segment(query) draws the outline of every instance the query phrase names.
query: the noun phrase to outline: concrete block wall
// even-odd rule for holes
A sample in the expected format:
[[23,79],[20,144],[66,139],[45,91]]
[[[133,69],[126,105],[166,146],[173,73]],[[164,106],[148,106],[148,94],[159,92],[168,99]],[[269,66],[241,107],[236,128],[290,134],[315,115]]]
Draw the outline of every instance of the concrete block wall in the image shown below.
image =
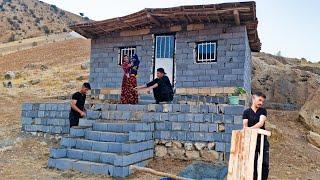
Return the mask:
[[21,122],[22,126],[22,130],[28,132],[42,132],[50,134],[64,134],[69,133],[69,119],[70,103],[24,103],[22,105]]
[[121,68],[118,64],[119,54],[119,48],[123,47],[132,46],[136,46],[136,52],[139,56],[140,60],[139,74],[138,83],[144,83],[149,81],[153,71],[152,67],[153,61],[153,39],[151,34],[149,35],[145,35],[129,37],[101,37],[97,39],[92,40],[91,51],[90,74],[89,80],[92,86],[92,88],[96,89],[107,88],[105,87],[117,88],[121,87],[123,72]]
[[[251,73],[250,68],[251,60],[247,34],[245,26],[234,26],[209,24],[204,26],[204,29],[191,31],[184,31],[176,32],[175,72],[176,78],[176,88],[189,87],[232,87],[239,86],[244,87],[249,91],[249,80]],[[151,80],[153,76],[154,50],[154,38],[152,34],[128,37],[120,37],[117,35],[106,37],[101,37],[92,40],[91,55],[90,82],[94,89],[113,88],[120,88],[123,74],[121,69],[118,65],[119,48],[127,46],[136,46],[136,53],[141,57],[141,62],[139,72],[138,84],[142,84]],[[196,57],[195,53],[196,43],[204,41],[217,41],[217,62],[209,63],[196,63]]]
[[[227,87],[244,86],[244,74],[245,54],[247,50],[248,46],[246,47],[247,35],[245,26],[229,27],[227,25],[220,24],[216,25],[205,25],[205,29],[185,32],[178,32],[176,35],[176,88],[187,87]],[[217,41],[217,62],[209,63],[195,63],[195,50],[197,42],[201,42],[204,41]]]

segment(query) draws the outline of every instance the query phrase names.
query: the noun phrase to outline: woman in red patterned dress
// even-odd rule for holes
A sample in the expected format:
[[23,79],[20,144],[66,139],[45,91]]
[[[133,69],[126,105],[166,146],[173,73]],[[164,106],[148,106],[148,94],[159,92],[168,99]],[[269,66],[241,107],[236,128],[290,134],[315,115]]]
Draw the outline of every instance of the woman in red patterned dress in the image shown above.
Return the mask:
[[138,102],[138,94],[136,90],[134,89],[137,85],[136,75],[132,74],[131,73],[133,67],[134,69],[134,65],[133,63],[129,61],[129,57],[126,55],[124,55],[123,60],[122,68],[124,72],[122,83],[121,96],[121,104],[137,104]]

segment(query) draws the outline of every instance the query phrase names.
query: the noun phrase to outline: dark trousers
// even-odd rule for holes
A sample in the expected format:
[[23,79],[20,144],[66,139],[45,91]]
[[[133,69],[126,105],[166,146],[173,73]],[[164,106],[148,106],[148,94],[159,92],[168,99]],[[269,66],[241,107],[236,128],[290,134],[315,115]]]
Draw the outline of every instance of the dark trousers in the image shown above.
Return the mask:
[[[268,179],[269,169],[269,142],[266,140],[265,139],[263,153],[262,171],[262,180],[266,180]],[[257,180],[258,176],[257,169],[258,161],[258,157],[260,153],[259,150],[261,149],[256,149],[255,155],[254,170],[254,180]]]
[[173,99],[173,94],[169,93],[164,93],[166,94],[162,93],[162,94],[156,92],[154,93],[154,97],[155,99],[157,104],[161,102],[171,102]]
[[79,124],[79,118],[81,118],[77,115],[75,115],[71,110],[69,114],[69,119],[70,127],[74,126],[78,126]]

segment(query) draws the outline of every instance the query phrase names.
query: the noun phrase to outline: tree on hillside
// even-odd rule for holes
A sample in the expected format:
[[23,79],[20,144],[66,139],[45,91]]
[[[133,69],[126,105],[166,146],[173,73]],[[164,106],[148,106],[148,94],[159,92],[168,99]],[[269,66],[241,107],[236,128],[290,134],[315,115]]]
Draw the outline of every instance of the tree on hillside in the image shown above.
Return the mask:
[[78,14],[82,17],[84,17],[84,13],[79,12],[81,13]]
[[281,51],[279,50],[276,54],[276,56],[282,57]]

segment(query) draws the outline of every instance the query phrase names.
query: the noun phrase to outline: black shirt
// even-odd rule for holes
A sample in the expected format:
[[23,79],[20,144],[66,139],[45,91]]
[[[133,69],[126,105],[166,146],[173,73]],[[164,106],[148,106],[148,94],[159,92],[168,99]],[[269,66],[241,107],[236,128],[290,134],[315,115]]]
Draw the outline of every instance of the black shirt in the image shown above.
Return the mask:
[[[86,97],[86,95],[79,92],[77,92],[72,95],[72,100],[77,100],[76,106],[82,111],[84,110],[85,101]],[[71,108],[71,113],[73,113],[75,115],[80,117],[80,114],[76,111]]]
[[[245,110],[243,114],[243,119],[248,119],[248,127],[252,127],[253,126],[257,123],[258,123],[261,115],[263,115],[267,117],[267,113],[266,109],[262,108],[259,108],[255,113],[251,108],[249,108]],[[269,142],[267,140],[267,136],[265,136],[264,139],[264,151],[268,151],[269,149]],[[260,150],[260,141],[261,137],[262,136],[258,135],[257,139],[256,150],[254,151],[259,152]],[[265,129],[265,124],[260,128],[261,129]]]
[[167,76],[163,76],[162,78],[157,78],[152,81],[148,83],[147,82],[147,87],[153,86],[153,85],[157,83],[158,85],[159,86],[153,89],[155,95],[156,94],[160,94],[158,95],[165,94],[173,94],[173,89],[169,79]]
[[[250,108],[249,108],[245,110],[243,114],[243,119],[248,119],[248,127],[252,127],[253,126],[257,123],[258,123],[261,115],[267,116],[267,112],[266,109],[262,108],[260,108],[255,112]],[[265,129],[265,125],[264,124],[261,128],[261,129]]]

